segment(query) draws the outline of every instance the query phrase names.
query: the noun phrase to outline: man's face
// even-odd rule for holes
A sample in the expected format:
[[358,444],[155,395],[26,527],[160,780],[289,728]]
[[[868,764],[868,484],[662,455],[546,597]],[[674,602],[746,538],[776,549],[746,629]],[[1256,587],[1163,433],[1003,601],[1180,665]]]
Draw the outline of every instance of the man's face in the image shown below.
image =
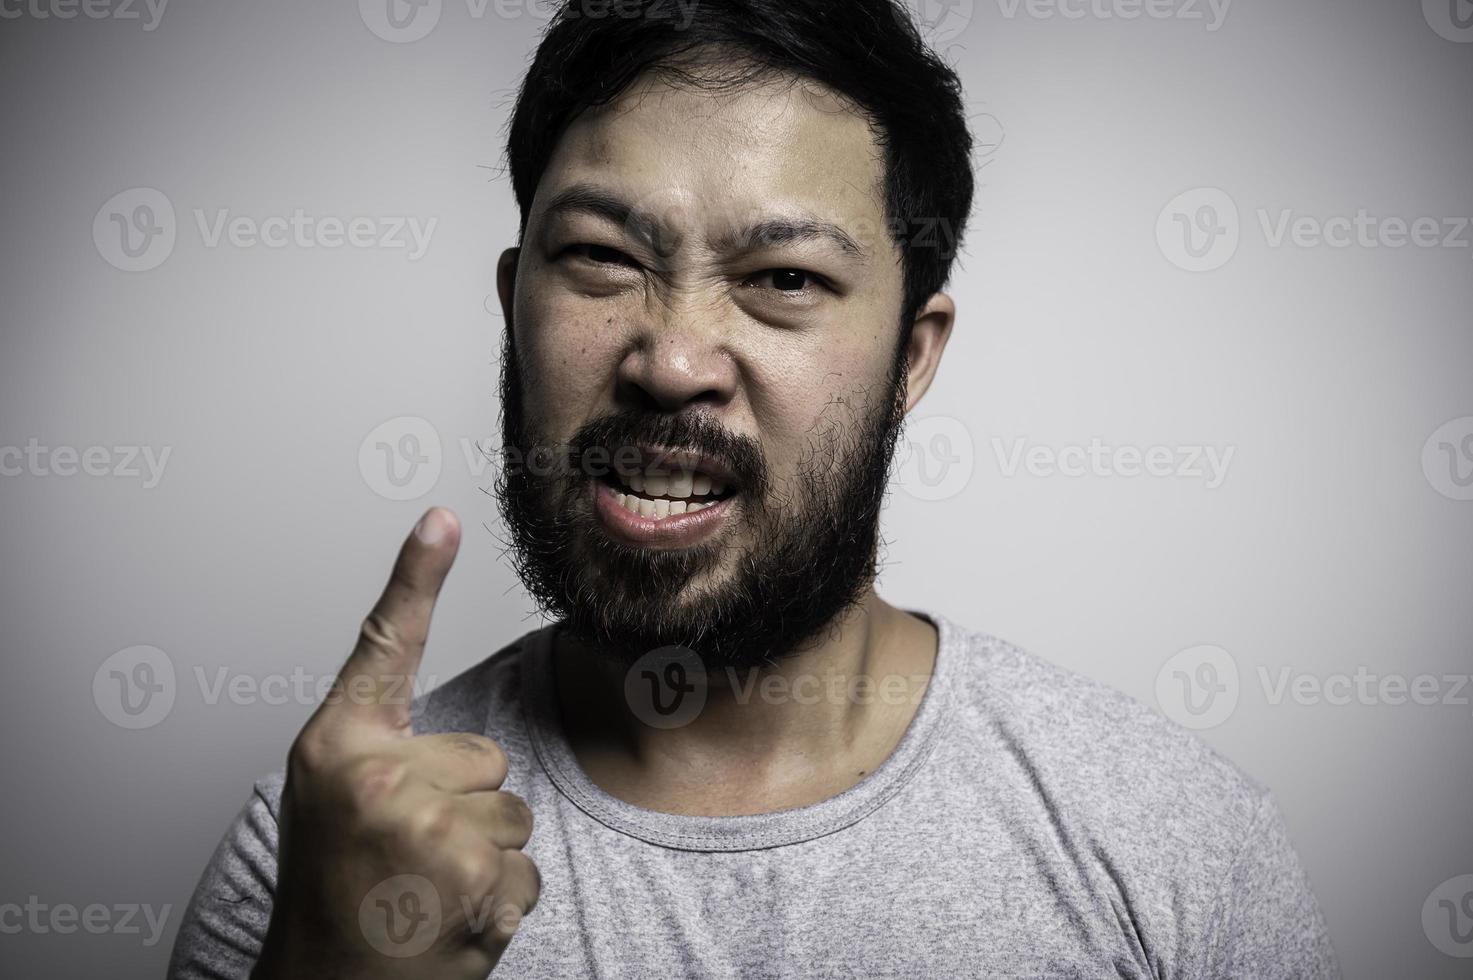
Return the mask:
[[[864,118],[817,87],[784,81],[717,92],[667,84],[647,75],[610,106],[583,114],[563,135],[538,187],[514,275],[503,269],[502,293],[509,319],[503,386],[508,474],[500,493],[522,575],[535,596],[593,644],[627,656],[672,643],[692,647],[710,662],[749,664],[774,659],[812,636],[862,595],[872,575],[880,503],[905,401],[905,352],[899,350],[902,279],[899,253],[885,229],[883,157]],[[539,446],[553,450],[537,466],[517,466]]]

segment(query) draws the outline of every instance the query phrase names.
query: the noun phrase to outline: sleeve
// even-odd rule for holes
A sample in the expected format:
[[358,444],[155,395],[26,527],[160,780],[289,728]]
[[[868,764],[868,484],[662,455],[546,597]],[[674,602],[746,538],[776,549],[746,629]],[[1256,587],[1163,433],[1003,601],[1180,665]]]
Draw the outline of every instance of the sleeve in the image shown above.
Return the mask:
[[183,917],[168,969],[169,980],[247,980],[262,947],[270,916],[276,882],[278,827],[272,801],[279,799],[280,778],[259,782],[253,795],[227,831],[204,870]]
[[1336,980],[1341,976],[1323,918],[1273,797],[1265,794],[1217,903],[1209,933],[1206,976],[1218,980]]

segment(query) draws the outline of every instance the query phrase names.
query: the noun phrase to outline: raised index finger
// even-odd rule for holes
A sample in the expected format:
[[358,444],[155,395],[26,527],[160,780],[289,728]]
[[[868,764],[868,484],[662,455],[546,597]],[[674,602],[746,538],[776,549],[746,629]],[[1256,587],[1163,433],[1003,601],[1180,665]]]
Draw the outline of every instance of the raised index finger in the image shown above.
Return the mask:
[[460,527],[454,512],[437,506],[426,513],[403,544],[385,590],[363,624],[354,650],[340,671],[332,692],[318,714],[350,716],[410,735],[411,708],[416,674],[423,654],[434,604],[459,547]]

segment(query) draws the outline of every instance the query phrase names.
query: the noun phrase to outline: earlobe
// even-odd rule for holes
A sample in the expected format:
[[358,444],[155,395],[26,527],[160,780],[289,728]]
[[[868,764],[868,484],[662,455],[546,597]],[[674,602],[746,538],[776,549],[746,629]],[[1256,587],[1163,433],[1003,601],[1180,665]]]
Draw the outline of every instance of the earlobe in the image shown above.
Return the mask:
[[943,293],[935,293],[916,315],[907,349],[908,374],[906,412],[911,411],[926,393],[938,369],[941,358],[955,322],[956,313],[955,304],[949,296]]

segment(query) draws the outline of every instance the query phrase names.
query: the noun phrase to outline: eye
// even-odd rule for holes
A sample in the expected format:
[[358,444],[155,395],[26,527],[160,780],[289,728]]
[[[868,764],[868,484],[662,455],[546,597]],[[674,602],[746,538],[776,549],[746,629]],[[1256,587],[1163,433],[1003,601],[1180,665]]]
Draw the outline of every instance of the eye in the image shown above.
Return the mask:
[[813,274],[801,269],[791,268],[781,268],[777,269],[765,270],[748,280],[749,284],[768,287],[780,292],[795,293],[802,293],[811,285],[822,285],[821,279]]
[[600,265],[616,265],[632,267],[637,267],[638,263],[629,255],[615,248],[589,243],[579,243],[567,247],[562,251],[561,256],[569,256],[582,259]]

